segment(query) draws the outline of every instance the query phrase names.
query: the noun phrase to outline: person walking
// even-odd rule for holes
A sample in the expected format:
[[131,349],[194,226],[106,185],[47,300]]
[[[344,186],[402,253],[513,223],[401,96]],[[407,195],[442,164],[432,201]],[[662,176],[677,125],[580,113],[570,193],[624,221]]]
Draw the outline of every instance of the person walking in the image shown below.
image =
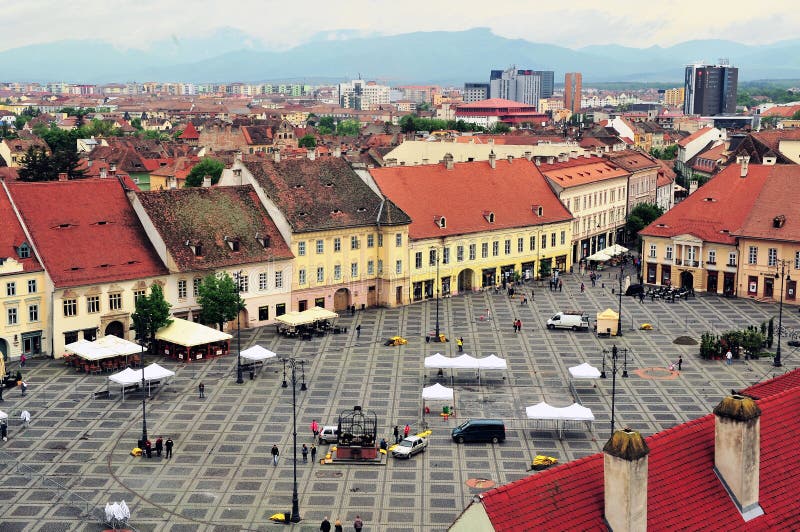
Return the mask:
[[355,532],[361,532],[363,527],[363,522],[359,515],[357,515],[354,521],[353,525]]
[[21,413],[20,418],[22,422],[23,426],[23,428],[28,428],[30,424],[31,416],[29,412],[30,411],[24,410]]
[[458,352],[463,352],[463,337],[459,337],[457,341]]
[[303,444],[301,451],[304,464],[305,463],[307,463],[308,452],[309,452],[308,448],[306,444]]
[[162,456],[163,446],[163,440],[161,436],[160,435],[157,439],[155,444],[156,456],[160,458]]
[[165,443],[165,457],[168,459],[172,457],[173,446],[174,444],[173,440],[169,437],[168,437]]
[[204,383],[200,382],[198,386],[199,396],[200,399],[203,399],[204,397],[205,386]]
[[386,451],[388,450],[388,443],[385,438],[382,438],[380,442],[379,447],[381,450]]
[[395,443],[399,443],[400,439],[399,438],[399,427],[396,425],[395,424],[393,432]]
[[20,361],[20,367],[24,367],[27,359],[26,355],[24,354],[25,353],[21,354],[19,361]]
[[516,322],[516,326],[517,332],[521,332],[522,323],[520,319],[517,319]]
[[312,432],[314,440],[316,443],[319,433],[319,425],[315,419],[314,419],[310,425],[310,428]]
[[343,532],[343,526],[340,519],[336,519],[334,526],[334,532]]
[[21,396],[25,396],[27,392],[27,384],[25,381],[21,381],[20,388],[21,386]]
[[356,328],[357,338],[360,338],[361,329],[361,325],[360,324],[356,326]]
[[320,532],[330,532],[331,530],[331,524],[327,516],[325,516],[319,528]]
[[408,437],[411,429],[409,424],[406,424],[403,431],[404,437],[404,438]]
[[728,365],[732,365],[732,361],[733,355],[731,351],[729,349],[725,356],[726,358],[726,364]]
[[145,443],[145,450],[146,456],[148,459],[152,458],[152,443],[148,438]]
[[515,319],[512,323],[513,329],[516,335],[517,331],[517,324]]
[[677,362],[677,365],[678,371],[681,371],[682,361],[683,363],[682,356],[679,356],[679,358]]
[[276,444],[271,448],[271,453],[273,457],[273,466],[277,466],[278,462],[279,454],[279,450]]
[[0,421],[0,439],[5,442],[8,438],[7,437],[7,424],[5,420],[5,419],[1,420]]
[[312,442],[310,450],[312,464],[313,463],[317,462],[316,461],[317,448],[316,447]]
[[585,284],[582,282],[581,281],[580,288],[580,292],[583,293],[585,292]]

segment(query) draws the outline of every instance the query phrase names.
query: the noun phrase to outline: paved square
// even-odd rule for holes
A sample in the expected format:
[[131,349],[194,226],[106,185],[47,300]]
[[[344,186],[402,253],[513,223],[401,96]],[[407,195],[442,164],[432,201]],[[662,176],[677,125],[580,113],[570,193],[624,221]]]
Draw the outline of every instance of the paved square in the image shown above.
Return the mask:
[[[349,332],[306,341],[277,337],[273,327],[242,331],[242,348],[257,343],[282,355],[304,359],[308,391],[298,391],[298,445],[311,442],[311,419],[333,425],[339,412],[357,405],[377,413],[380,435],[390,438],[393,425],[410,423],[415,430],[426,420],[434,432],[428,450],[408,461],[391,460],[380,466],[297,464],[302,522],[294,529],[315,531],[325,515],[349,525],[360,513],[368,530],[445,530],[474,496],[488,488],[469,488],[467,479],[487,479],[499,484],[521,479],[535,454],[551,455],[563,462],[598,452],[610,434],[611,379],[574,383],[580,402],[593,410],[597,420],[591,431],[581,427],[566,432],[561,440],[552,430],[537,430],[524,419],[524,407],[543,401],[560,407],[572,403],[568,367],[585,362],[601,367],[602,349],[627,348],[629,379],[618,378],[615,414],[618,427],[627,425],[647,435],[708,413],[725,394],[799,365],[796,350],[783,345],[784,369],[771,368],[771,358],[732,364],[698,359],[699,346],[673,345],[675,337],[757,324],[778,314],[777,305],[708,296],[673,303],[623,298],[624,337],[600,340],[590,333],[545,330],[545,321],[558,310],[581,309],[591,314],[619,304],[606,271],[595,286],[581,295],[579,275],[565,275],[563,292],[550,292],[546,285],[525,287],[535,295],[527,306],[491,290],[440,300],[441,329],[449,338],[464,337],[464,352],[482,357],[493,353],[508,360],[508,372],[482,374],[480,385],[471,370],[454,373],[457,417],[422,416],[421,387],[437,382],[436,371],[423,368],[423,358],[437,352],[455,356],[456,342],[426,344],[423,334],[434,327],[435,301],[394,309],[372,309],[338,319]],[[159,434],[176,440],[172,460],[134,458],[128,454],[141,434],[141,396],[93,400],[92,393],[106,388],[107,376],[78,374],[58,361],[34,360],[24,369],[30,392],[23,399],[18,389],[7,390],[0,408],[10,414],[9,441],[0,445],[0,530],[102,530],[86,512],[124,498],[132,510],[131,524],[138,530],[202,531],[265,530],[280,526],[267,520],[271,514],[290,510],[292,491],[291,432],[291,389],[282,388],[282,365],[272,360],[255,379],[235,384],[235,356],[189,365],[157,360],[178,375],[147,401],[148,434],[153,441]],[[456,445],[450,441],[449,429],[468,417],[503,417],[509,437],[503,445]],[[784,326],[800,330],[800,314],[784,307]],[[398,333],[409,339],[405,347],[384,347],[383,341]],[[681,375],[671,375],[665,368],[681,354],[685,362]],[[20,427],[19,413],[27,408],[34,418],[28,429]],[[274,443],[282,450],[278,466],[273,468],[270,450]],[[197,384],[205,383],[206,400],[198,399]],[[511,323],[519,317],[523,332],[514,334]],[[645,321],[656,326],[652,331],[636,330]],[[354,326],[362,325],[361,339],[356,339]],[[492,320],[479,319],[490,308]]]

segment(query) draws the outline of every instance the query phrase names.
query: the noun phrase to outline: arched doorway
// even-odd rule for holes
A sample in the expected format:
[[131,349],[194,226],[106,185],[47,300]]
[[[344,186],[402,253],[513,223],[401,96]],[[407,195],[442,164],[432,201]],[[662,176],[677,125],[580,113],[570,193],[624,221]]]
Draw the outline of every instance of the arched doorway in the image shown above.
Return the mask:
[[683,271],[680,275],[680,280],[681,288],[693,289],[693,274],[687,271]]
[[0,356],[3,360],[7,360],[8,354],[8,345],[4,339],[0,338]]
[[342,311],[346,310],[350,307],[351,303],[350,297],[350,293],[349,289],[345,288],[340,288],[335,292],[334,297],[334,311]]
[[472,290],[474,273],[472,269],[465,269],[460,272],[457,279],[457,287],[459,293],[471,291]]
[[104,336],[113,335],[119,338],[124,338],[124,328],[123,324],[119,321],[112,321],[106,326]]

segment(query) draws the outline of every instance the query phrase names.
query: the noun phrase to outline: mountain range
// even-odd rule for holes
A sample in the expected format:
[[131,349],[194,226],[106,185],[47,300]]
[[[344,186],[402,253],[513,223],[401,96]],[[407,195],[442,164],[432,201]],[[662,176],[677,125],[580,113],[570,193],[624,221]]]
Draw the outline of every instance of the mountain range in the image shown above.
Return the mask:
[[693,40],[667,47],[634,48],[615,45],[595,45],[577,49],[498,36],[486,28],[457,31],[416,32],[390,36],[356,36],[331,40],[320,37],[290,49],[278,51],[265,49],[256,39],[236,29],[222,28],[203,37],[150,43],[146,50],[120,49],[100,40],[69,40],[19,47],[0,52],[0,81],[60,81],[82,83],[145,81],[229,82],[339,80],[352,79],[358,76],[391,84],[430,83],[459,86],[466,82],[487,81],[490,69],[502,69],[514,64],[520,68],[555,71],[557,84],[565,72],[583,72],[584,83],[613,81],[682,83],[684,65],[700,61],[714,62],[724,57],[739,68],[739,80],[800,78],[800,40],[784,41],[767,45],[750,45],[724,40]]

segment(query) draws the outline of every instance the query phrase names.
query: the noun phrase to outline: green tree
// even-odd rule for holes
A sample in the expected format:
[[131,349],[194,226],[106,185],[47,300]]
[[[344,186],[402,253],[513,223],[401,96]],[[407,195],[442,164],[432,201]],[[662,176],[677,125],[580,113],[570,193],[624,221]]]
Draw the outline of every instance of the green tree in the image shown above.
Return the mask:
[[166,141],[170,140],[169,135],[161,131],[152,130],[148,130],[143,132],[143,136],[145,139],[162,141]]
[[418,129],[416,125],[416,116],[412,114],[402,116],[399,122],[401,127],[402,132],[407,133],[416,132]]
[[340,136],[358,136],[360,129],[360,122],[356,120],[343,120],[337,125],[336,134]]
[[143,129],[140,118],[135,118],[130,121],[131,126],[136,129],[140,131],[144,130]]
[[637,235],[637,246],[641,244],[637,233],[654,221],[663,214],[663,209],[657,205],[653,204],[644,203],[638,205],[629,213],[627,221],[625,225],[626,232],[633,235]]
[[310,134],[307,134],[298,140],[298,146],[301,148],[315,148],[317,144],[314,136]]
[[329,116],[324,116],[319,119],[317,128],[318,132],[322,135],[330,135],[335,131],[336,127],[335,121],[333,117]]
[[57,179],[57,174],[54,170],[51,158],[47,154],[44,148],[36,146],[30,146],[27,151],[22,162],[22,166],[18,172],[20,181],[49,181]]
[[238,313],[245,308],[244,302],[239,293],[238,288],[231,276],[226,273],[212,274],[205,277],[199,287],[198,302],[201,306],[200,319],[203,323],[218,325],[219,331],[223,329],[224,323],[237,317]]
[[792,115],[791,119],[794,120],[800,120],[800,110],[798,110]]
[[508,133],[510,130],[510,126],[507,124],[501,122],[496,122],[493,127],[492,125],[491,132],[494,133]]
[[216,184],[219,180],[224,167],[224,163],[216,159],[208,157],[204,157],[198,164],[193,167],[186,179],[185,187],[198,187],[202,185],[203,179],[206,175],[211,176],[211,184]]
[[155,345],[155,337],[157,330],[170,324],[174,321],[170,317],[170,310],[171,306],[165,299],[161,286],[155,283],[151,287],[150,294],[140,297],[136,300],[135,311],[132,315],[133,327],[135,329],[137,338],[142,342],[148,342],[148,350],[151,354]]

